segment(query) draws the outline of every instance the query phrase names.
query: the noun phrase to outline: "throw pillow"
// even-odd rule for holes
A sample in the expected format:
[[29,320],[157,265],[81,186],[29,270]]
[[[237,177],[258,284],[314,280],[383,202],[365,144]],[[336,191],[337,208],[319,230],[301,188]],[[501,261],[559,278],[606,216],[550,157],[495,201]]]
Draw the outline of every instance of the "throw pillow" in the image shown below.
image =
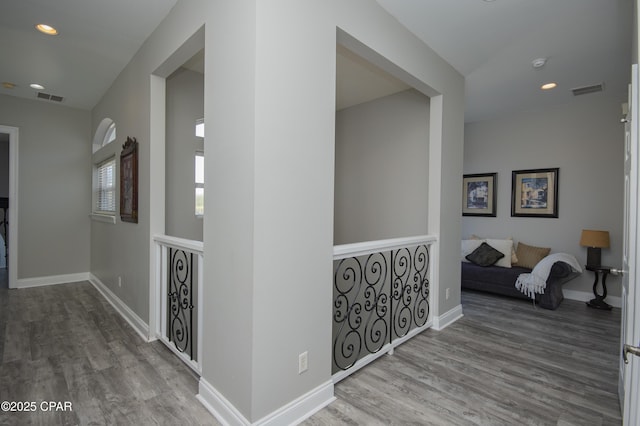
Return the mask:
[[[512,265],[517,263],[518,259],[516,254],[515,247],[512,242],[511,248],[510,261]],[[471,239],[476,240],[481,240],[482,238],[474,234],[472,234]],[[513,241],[513,237],[510,237],[507,239]]]
[[480,246],[483,241],[474,239],[469,239],[467,240],[462,240],[461,245],[461,260],[464,262],[469,262],[466,258],[466,256],[473,252],[476,249]]
[[490,266],[494,264],[500,259],[504,257],[504,254],[494,248],[485,242],[482,242],[482,244],[470,254],[465,257],[471,262],[480,266]]
[[537,263],[549,254],[551,250],[550,248],[537,247],[528,245],[521,242],[519,242],[517,246],[516,253],[519,261],[514,265],[517,266],[532,269],[537,265]]
[[511,260],[511,253],[513,246],[513,241],[510,239],[486,239],[484,241],[497,250],[504,254],[504,256],[496,262],[495,266],[506,268],[511,268],[512,263]]

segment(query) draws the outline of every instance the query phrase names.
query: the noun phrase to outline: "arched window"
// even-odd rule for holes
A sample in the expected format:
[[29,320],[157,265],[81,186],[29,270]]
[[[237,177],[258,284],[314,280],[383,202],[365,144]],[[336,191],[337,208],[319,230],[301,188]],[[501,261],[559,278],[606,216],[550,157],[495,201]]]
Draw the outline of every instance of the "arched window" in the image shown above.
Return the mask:
[[116,138],[116,125],[114,121],[109,118],[104,118],[98,126],[95,133],[93,140],[93,151],[94,153],[103,147],[114,141]]
[[104,136],[102,146],[104,146],[110,143],[116,139],[116,127],[115,122],[112,122],[109,126]]

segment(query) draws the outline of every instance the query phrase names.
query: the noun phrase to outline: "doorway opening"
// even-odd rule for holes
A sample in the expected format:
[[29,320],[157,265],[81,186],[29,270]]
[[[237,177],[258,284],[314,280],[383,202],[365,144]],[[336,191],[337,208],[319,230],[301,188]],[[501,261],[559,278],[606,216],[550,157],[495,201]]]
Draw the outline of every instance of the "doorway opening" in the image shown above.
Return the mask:
[[428,233],[433,229],[429,206],[437,209],[438,203],[429,203],[440,190],[431,184],[438,169],[432,166],[437,159],[432,153],[433,147],[440,141],[437,133],[440,104],[431,100],[439,94],[417,82],[394,64],[339,30],[336,51],[336,96],[334,194],[334,242],[332,370],[334,384],[386,353],[392,353],[395,347],[432,325],[434,316],[433,295],[437,290],[437,281],[432,264],[438,249],[437,237]]
[[151,161],[151,213],[150,221],[151,249],[150,314],[149,318],[150,338],[160,340],[197,374],[201,374],[202,346],[202,305],[203,250],[202,235],[204,215],[198,213],[197,196],[204,182],[198,182],[196,168],[204,150],[204,139],[196,134],[196,123],[204,119],[204,26],[185,41],[151,76],[151,102],[150,135],[153,142],[150,153]]
[[8,221],[9,189],[9,134],[5,133],[0,133],[0,289],[8,289],[7,258],[7,239]]
[[17,231],[18,227],[17,202],[18,133],[18,128],[0,125],[0,288],[15,288],[17,281]]

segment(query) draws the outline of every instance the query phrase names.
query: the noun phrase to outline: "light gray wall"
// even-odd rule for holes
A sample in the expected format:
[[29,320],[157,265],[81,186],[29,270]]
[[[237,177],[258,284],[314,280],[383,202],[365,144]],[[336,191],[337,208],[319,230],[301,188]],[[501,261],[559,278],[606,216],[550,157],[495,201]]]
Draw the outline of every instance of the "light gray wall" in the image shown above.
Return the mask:
[[414,90],[409,90],[336,112],[334,238],[334,245],[427,234],[428,210],[428,190],[429,98]]
[[[126,285],[119,289],[110,282],[106,283],[141,319],[149,318],[150,241],[154,222],[165,213],[151,208],[157,186],[150,181],[158,138],[151,138],[154,117],[151,96],[157,82],[150,76],[192,35],[206,23],[205,71],[206,168],[204,242],[204,350],[202,383],[209,383],[250,421],[255,421],[312,390],[330,383],[331,365],[332,261],[333,239],[336,32],[342,31],[393,65],[398,74],[432,99],[439,96],[441,116],[436,124],[430,120],[430,134],[442,135],[442,143],[430,148],[429,159],[438,163],[437,180],[430,179],[429,198],[436,198],[437,212],[429,212],[430,232],[439,236],[439,264],[434,267],[443,281],[459,287],[459,264],[460,216],[448,213],[460,209],[459,194],[462,170],[464,78],[371,0],[312,0],[235,1],[181,0],[132,60],[93,111],[94,129],[105,116],[117,122],[119,137],[136,136],[140,144],[140,224],[92,225],[92,271],[97,271],[103,281],[124,273]],[[433,312],[444,312],[459,304],[459,290],[448,301],[440,294]],[[309,351],[309,370],[298,375],[298,354]]]
[[89,112],[40,101],[23,99],[0,95],[0,118],[2,124],[19,128],[18,203],[19,218],[18,241],[18,279],[42,277],[87,272],[89,268],[89,215],[91,207],[91,140]]
[[[624,127],[619,123],[622,115],[621,104],[624,100],[601,93],[575,97],[572,103],[551,108],[506,116],[494,120],[467,124],[465,130],[464,173],[482,173],[497,172],[497,218],[463,217],[463,238],[475,234],[485,237],[512,237],[527,244],[552,248],[552,252],[566,252],[574,255],[583,265],[586,261],[586,248],[579,246],[581,229],[606,230],[610,232],[612,248],[602,250],[602,263],[620,268],[622,256],[623,166]],[[511,172],[515,170],[559,167],[559,219],[511,217]],[[586,271],[580,277],[566,284],[563,289],[592,293],[593,273]],[[607,284],[610,295],[620,296],[620,280],[616,277],[609,277]]]
[[188,239],[202,241],[203,223],[203,217],[197,218],[194,212],[195,199],[194,188],[194,179],[195,169],[194,162],[195,152],[204,150],[204,142],[203,138],[195,136],[195,123],[197,119],[204,117],[204,75],[180,67],[166,82],[166,188],[165,233],[168,235]]

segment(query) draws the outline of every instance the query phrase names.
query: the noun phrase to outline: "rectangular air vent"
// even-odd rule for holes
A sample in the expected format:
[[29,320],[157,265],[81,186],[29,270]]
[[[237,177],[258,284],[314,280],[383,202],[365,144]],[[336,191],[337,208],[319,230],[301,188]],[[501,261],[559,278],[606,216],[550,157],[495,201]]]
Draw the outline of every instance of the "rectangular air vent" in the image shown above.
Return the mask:
[[37,94],[37,98],[42,99],[48,100],[56,102],[61,102],[65,99],[64,98],[60,96],[48,94],[43,92],[38,92]]
[[604,83],[601,83],[597,84],[588,86],[584,86],[571,89],[571,92],[572,90],[574,96],[577,96],[592,93],[599,92],[604,90]]

